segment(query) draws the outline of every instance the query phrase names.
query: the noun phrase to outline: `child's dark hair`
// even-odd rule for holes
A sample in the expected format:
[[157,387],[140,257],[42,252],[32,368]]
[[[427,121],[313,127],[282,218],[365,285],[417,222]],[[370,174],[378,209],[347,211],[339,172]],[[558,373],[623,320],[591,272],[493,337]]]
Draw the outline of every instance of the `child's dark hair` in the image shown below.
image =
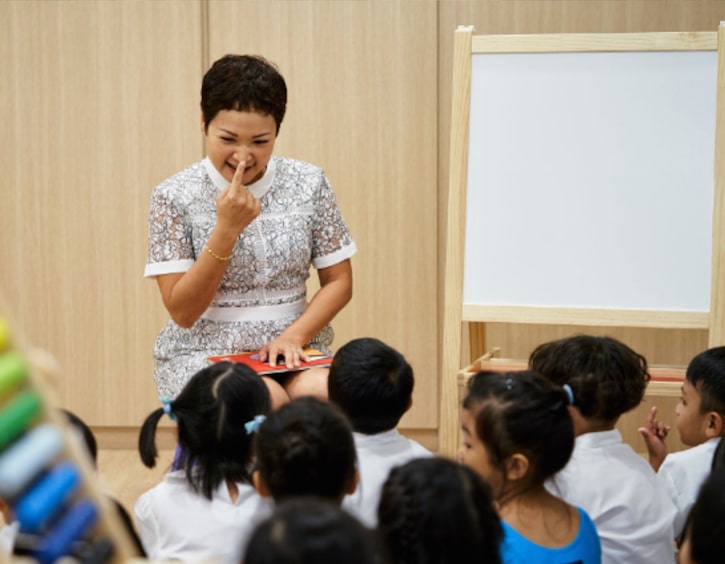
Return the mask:
[[357,520],[331,501],[314,498],[299,497],[284,501],[276,505],[273,515],[259,525],[250,539],[243,562],[247,564],[335,564],[342,562],[349,564],[372,564],[376,562],[371,535]]
[[344,496],[346,487],[354,477],[356,462],[356,452],[349,423],[339,409],[332,404],[310,397],[302,397],[283,405],[271,414],[259,427],[256,438],[256,466],[264,483],[275,501],[294,496],[314,496],[339,501]]
[[328,379],[328,389],[329,399],[339,406],[349,419],[355,431],[366,434],[375,434],[395,428],[408,407],[411,400],[414,384],[413,370],[402,354],[379,340],[372,338],[359,338],[349,342],[339,349],[334,356]]
[[97,460],[98,448],[96,439],[90,428],[79,416],[67,409],[63,408],[59,408],[59,411],[62,416],[66,418],[71,427],[78,432],[89,455],[94,468],[97,466]]
[[494,564],[500,563],[499,548],[503,535],[502,525],[494,507],[490,488],[476,472],[449,459],[436,457],[415,459],[392,470],[384,484],[378,509],[378,527],[382,552],[389,563],[450,564],[483,562]]
[[[249,466],[252,454],[252,436],[244,426],[258,415],[266,415],[270,409],[270,398],[268,390],[261,378],[247,366],[235,363],[223,362],[205,367],[192,377],[175,400],[168,402],[169,416],[177,421],[179,444],[187,454],[183,462],[187,479],[195,490],[211,500],[214,490],[225,480],[240,482],[250,482]],[[165,413],[164,406],[152,412],[144,422],[139,435],[139,452],[144,465],[153,467],[158,454],[155,443],[155,434],[158,422]]]
[[206,130],[210,123],[219,112],[224,110],[251,111],[274,117],[278,133],[286,111],[287,91],[285,80],[274,65],[260,56],[230,54],[218,59],[206,73],[203,78],[201,92],[201,107]]
[[704,414],[713,411],[725,416],[725,346],[719,346],[704,351],[695,356],[689,364],[686,370],[686,379],[697,389],[700,396],[700,412]]
[[529,368],[561,386],[568,384],[573,392],[574,404],[584,417],[614,424],[621,415],[635,408],[641,403],[650,377],[646,359],[623,343],[611,337],[601,336],[578,335],[546,343],[537,347],[529,357]]
[[529,470],[524,486],[540,484],[563,468],[570,458],[574,445],[574,432],[572,420],[567,408],[569,401],[568,393],[536,372],[497,373],[493,372],[479,372],[470,378],[463,408],[476,412],[476,435],[485,446],[493,466],[500,470],[505,470],[505,462],[516,453],[524,454],[529,461]]
[[722,563],[725,550],[725,471],[721,468],[712,472],[702,486],[694,504],[689,512],[682,536],[689,539],[690,561],[699,564],[718,564]]

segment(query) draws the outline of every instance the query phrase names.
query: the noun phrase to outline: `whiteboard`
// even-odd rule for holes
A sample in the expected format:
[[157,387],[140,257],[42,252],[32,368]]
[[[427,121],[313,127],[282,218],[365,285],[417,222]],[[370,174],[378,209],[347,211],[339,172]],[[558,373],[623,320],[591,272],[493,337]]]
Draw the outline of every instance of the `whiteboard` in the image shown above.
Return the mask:
[[476,53],[472,54],[463,287],[463,304],[708,312],[710,308],[714,157],[716,112],[717,50],[687,51],[511,53]]

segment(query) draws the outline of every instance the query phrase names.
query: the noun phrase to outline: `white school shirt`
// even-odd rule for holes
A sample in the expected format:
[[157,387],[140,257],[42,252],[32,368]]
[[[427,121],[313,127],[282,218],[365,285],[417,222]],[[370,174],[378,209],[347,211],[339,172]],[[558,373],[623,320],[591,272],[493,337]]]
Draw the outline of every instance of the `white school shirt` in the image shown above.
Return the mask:
[[250,537],[257,524],[272,513],[271,501],[260,496],[250,484],[237,483],[239,495],[236,501],[232,503],[226,484],[222,483],[209,500],[192,489],[185,476],[185,469],[167,473],[161,483],[140,496],[135,505],[135,515],[140,538],[149,558],[153,560],[175,559],[197,562],[208,561],[237,564],[241,561]]
[[675,560],[672,525],[675,509],[649,463],[622,440],[621,432],[615,430],[587,433],[576,437],[574,450],[568,464],[547,483],[547,489],[570,504],[584,509],[594,521],[601,540],[602,554],[602,564],[672,564]]
[[343,499],[342,507],[355,516],[365,525],[372,528],[377,527],[377,510],[383,485],[392,469],[415,458],[426,457],[432,457],[432,453],[415,441],[404,436],[396,429],[370,435],[354,432],[353,436],[356,449],[359,474],[359,483],[357,489]]
[[711,466],[714,453],[720,441],[720,438],[713,438],[700,445],[667,455],[657,474],[659,479],[676,508],[673,529],[675,535],[679,535],[682,531],[688,514],[697,497],[701,486],[711,472]]
[[[0,554],[12,555],[14,548],[15,540],[19,530],[19,521],[14,521],[11,523],[0,527]],[[0,562],[4,559],[0,558]]]

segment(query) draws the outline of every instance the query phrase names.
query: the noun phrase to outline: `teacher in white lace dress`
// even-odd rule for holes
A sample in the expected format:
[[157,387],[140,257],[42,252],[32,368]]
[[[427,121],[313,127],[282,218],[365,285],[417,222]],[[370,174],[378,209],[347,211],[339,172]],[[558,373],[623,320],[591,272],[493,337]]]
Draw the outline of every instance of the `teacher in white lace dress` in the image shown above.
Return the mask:
[[[274,65],[259,56],[227,55],[216,61],[203,78],[201,93],[201,131],[205,139],[207,157],[169,178],[154,189],[149,214],[149,252],[144,276],[155,278],[170,319],[157,337],[154,349],[156,383],[160,395],[174,398],[194,373],[208,364],[209,355],[260,349],[260,358],[274,364],[278,359],[292,370],[299,366],[306,345],[328,353],[334,335],[329,323],[352,297],[351,256],[357,251],[327,177],[321,169],[305,162],[272,155],[286,108],[287,92],[285,81]],[[280,384],[299,393],[314,393],[320,385],[310,373],[307,387],[304,372],[292,372],[293,376]],[[305,285],[312,265],[316,270],[321,286],[308,302]]]

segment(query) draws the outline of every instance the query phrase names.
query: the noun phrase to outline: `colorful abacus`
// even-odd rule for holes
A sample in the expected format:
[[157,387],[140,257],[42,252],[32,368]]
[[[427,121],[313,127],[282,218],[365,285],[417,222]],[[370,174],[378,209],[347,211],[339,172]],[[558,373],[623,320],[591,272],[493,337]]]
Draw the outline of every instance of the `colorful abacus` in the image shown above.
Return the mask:
[[10,331],[7,322],[0,316],[0,497],[8,504],[20,527],[16,542],[16,550],[44,564],[66,557],[89,563],[124,562],[137,554],[110,501],[93,488],[93,472],[85,454],[70,438],[66,425],[48,406],[40,382],[35,378],[25,356],[11,346]]

